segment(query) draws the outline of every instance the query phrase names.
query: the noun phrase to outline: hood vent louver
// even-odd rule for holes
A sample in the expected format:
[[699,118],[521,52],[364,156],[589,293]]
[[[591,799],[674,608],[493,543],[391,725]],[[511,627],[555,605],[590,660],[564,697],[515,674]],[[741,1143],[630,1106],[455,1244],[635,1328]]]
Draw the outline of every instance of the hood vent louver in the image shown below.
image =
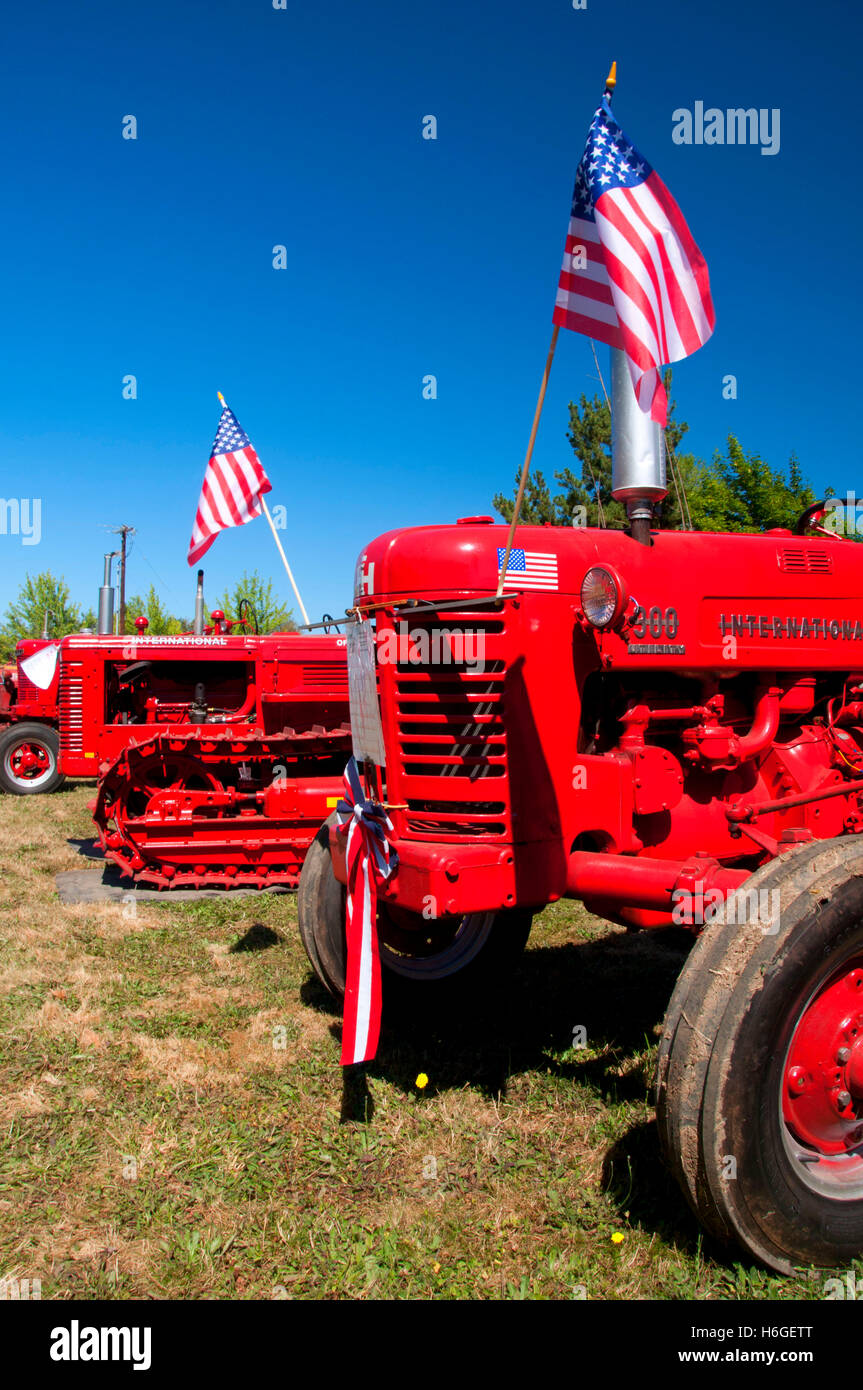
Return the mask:
[[786,547],[780,550],[778,556],[779,567],[783,572],[793,574],[832,574],[833,564],[832,557],[827,550],[802,547]]

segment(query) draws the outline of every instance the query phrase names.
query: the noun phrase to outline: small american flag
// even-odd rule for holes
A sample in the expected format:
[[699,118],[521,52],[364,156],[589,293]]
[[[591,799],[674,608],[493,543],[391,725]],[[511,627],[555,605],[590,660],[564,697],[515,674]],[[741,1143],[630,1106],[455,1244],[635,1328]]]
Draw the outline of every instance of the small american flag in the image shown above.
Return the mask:
[[618,126],[606,97],[595,114],[576,178],[569,228],[553,319],[554,323],[625,350],[636,396],[642,409],[664,427],[667,421],[667,398],[660,374],[661,365],[688,357],[709,339],[715,323],[707,266],[671,193]]
[[188,557],[189,566],[196,564],[209,548],[217,535],[223,528],[241,525],[262,514],[261,496],[271,489],[271,484],[248,438],[231,410],[224,404],[203,483],[195,519]]
[[[558,567],[556,555],[542,552],[530,552],[523,549],[513,547],[510,552],[507,568],[505,574],[505,583],[510,583],[513,587],[552,590],[558,590]],[[505,548],[497,547],[497,570],[500,575],[506,553]]]

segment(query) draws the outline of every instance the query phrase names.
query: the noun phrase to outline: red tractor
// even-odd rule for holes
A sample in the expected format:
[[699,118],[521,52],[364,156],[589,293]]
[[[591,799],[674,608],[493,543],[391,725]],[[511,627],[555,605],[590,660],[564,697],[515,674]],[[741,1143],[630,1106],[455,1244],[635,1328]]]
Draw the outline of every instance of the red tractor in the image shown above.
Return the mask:
[[42,650],[49,658],[56,644],[45,638],[21,640],[16,646],[16,665],[4,667],[0,695],[0,790],[19,795],[52,792],[64,781],[59,764],[58,714],[58,677],[55,668],[43,690],[27,673],[29,663]]
[[[519,526],[502,594],[497,591],[508,531],[485,518],[387,533],[367,547],[358,566],[356,614],[375,625],[384,767],[365,762],[367,794],[388,806],[398,869],[380,888],[378,935],[384,973],[425,991],[462,970],[480,976],[524,947],[533,914],[565,895],[634,930],[686,925],[697,938],[669,1006],[659,1053],[657,1091],[660,1136],[670,1166],[703,1225],[777,1269],[848,1262],[863,1250],[863,844],[856,838],[863,827],[863,546],[813,528],[819,508],[810,508],[795,528],[740,535],[651,531],[643,506],[626,531]],[[344,840],[331,825],[309,852],[300,886],[300,927],[312,966],[331,993],[344,991]]]
[[194,632],[171,636],[149,636],[146,616],[135,619],[136,636],[113,636],[113,595],[106,556],[106,578],[99,597],[99,633],[20,642],[17,671],[5,672],[0,718],[11,722],[0,738],[0,782],[7,790],[28,793],[54,790],[65,777],[100,778],[93,812],[103,850],[125,876],[161,887],[297,886],[304,855],[322,819],[339,798],[350,741],[345,638],[337,635],[305,636],[285,632],[260,636],[246,632],[248,615],[232,623],[219,609],[204,626],[203,571],[198,572]]
[[148,637],[142,619],[137,637],[65,637],[60,648],[60,765],[69,776],[100,777],[96,800],[91,807],[105,854],[130,878],[162,888],[297,885],[303,858],[314,834],[339,797],[350,743],[345,637],[276,633],[265,636],[229,633],[222,614],[217,612],[207,633]]

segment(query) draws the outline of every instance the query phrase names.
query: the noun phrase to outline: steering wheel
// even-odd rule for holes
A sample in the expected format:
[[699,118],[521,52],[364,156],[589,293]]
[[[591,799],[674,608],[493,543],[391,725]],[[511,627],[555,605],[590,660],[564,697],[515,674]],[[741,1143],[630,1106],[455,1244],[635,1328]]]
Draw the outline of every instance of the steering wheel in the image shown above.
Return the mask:
[[152,661],[147,660],[138,662],[131,665],[119,673],[120,680],[125,684],[134,685],[148,675],[152,667]]
[[257,636],[258,632],[258,625],[257,616],[249,598],[242,598],[239,602],[237,611],[239,616],[236,621],[236,625],[242,625],[245,633],[249,631],[250,624],[254,623],[254,631]]
[[825,515],[828,509],[828,499],[823,499],[810,505],[799,517],[794,527],[794,535],[803,536],[811,526]]

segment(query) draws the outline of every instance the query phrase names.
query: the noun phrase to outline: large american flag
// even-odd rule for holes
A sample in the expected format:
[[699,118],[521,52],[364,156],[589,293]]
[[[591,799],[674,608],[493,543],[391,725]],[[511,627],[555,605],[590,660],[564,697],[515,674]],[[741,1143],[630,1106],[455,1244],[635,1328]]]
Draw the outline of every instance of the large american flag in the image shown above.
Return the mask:
[[206,552],[221,529],[240,525],[262,514],[261,495],[271,490],[271,484],[250,441],[231,410],[224,404],[203,483],[195,519],[188,557],[189,566],[196,564]]
[[606,98],[595,114],[576,178],[569,229],[553,319],[554,323],[625,350],[636,396],[643,410],[664,427],[667,421],[667,402],[660,367],[688,356],[709,339],[715,323],[707,266],[676,203],[660,178],[627,138],[616,121]]

